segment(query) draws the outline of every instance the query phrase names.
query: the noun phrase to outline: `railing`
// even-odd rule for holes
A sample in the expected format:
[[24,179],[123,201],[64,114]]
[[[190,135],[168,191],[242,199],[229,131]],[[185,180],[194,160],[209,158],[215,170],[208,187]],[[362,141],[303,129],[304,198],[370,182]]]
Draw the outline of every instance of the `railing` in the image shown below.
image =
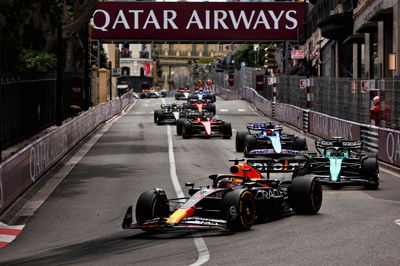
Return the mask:
[[120,51],[120,58],[131,58],[131,51],[129,50],[124,50]]
[[147,51],[139,51],[139,58],[143,58],[148,59],[149,57],[149,52]]
[[[54,124],[56,116],[56,76],[54,73],[48,74],[39,74],[35,75],[22,73],[23,74],[1,74],[0,80],[0,148],[5,148]],[[83,75],[80,73],[64,73],[62,85],[63,95],[63,118],[69,117],[74,114],[71,111],[71,106],[75,105],[83,109]]]

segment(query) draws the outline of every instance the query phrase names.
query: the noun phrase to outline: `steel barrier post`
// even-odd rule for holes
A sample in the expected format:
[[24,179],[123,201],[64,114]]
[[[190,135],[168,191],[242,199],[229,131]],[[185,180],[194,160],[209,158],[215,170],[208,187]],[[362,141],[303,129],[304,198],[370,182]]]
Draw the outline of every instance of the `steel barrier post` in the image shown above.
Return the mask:
[[276,101],[277,89],[276,78],[274,78],[273,85],[272,84],[273,89],[272,98],[272,117],[275,118],[275,109]]

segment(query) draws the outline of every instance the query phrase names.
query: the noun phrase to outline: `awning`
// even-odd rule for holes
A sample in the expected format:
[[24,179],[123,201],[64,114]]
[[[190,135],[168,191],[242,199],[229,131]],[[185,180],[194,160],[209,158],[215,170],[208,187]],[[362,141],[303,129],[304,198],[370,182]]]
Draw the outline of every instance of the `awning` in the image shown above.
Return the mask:
[[355,33],[351,35],[342,42],[344,43],[364,43],[365,41],[364,33]]

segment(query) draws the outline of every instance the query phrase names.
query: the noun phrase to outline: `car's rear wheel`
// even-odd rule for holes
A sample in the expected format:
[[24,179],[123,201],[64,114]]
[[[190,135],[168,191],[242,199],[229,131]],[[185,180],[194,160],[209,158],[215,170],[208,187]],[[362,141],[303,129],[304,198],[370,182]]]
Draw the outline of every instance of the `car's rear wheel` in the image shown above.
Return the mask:
[[164,192],[160,190],[154,190],[150,191],[146,191],[141,194],[137,202],[135,212],[137,224],[142,225],[147,221],[155,218],[162,217],[168,217],[170,211],[169,206],[168,200]]
[[191,138],[192,132],[192,123],[186,120],[186,121],[183,122],[182,135],[184,139],[188,139]]
[[248,134],[249,136],[249,133],[244,131],[240,131],[236,133],[235,146],[237,152],[242,152],[244,151],[245,143],[245,139]]
[[301,151],[306,150],[307,150],[307,146],[306,139],[305,137],[296,136],[295,139],[295,150]]
[[363,161],[361,167],[361,175],[369,181],[369,183],[365,184],[365,187],[371,189],[377,189],[379,185],[379,167],[378,163],[377,158],[368,158],[364,160]]
[[154,113],[154,123],[157,123],[158,121],[159,116],[162,114],[162,110],[155,110]]
[[291,184],[289,191],[289,201],[291,206],[296,213],[303,214],[316,214],[319,210],[322,204],[322,200],[323,196],[322,191],[322,187],[320,183],[318,178],[313,175],[306,175],[304,176],[298,176],[294,178]]
[[222,128],[223,138],[226,139],[230,139],[232,135],[232,130],[231,123],[227,122],[225,122],[222,124]]
[[227,229],[232,230],[246,230],[250,229],[254,222],[256,218],[256,207],[254,198],[252,194],[247,190],[233,190],[226,193],[223,199],[222,205],[224,215],[226,216],[227,222]]
[[182,132],[183,124],[185,120],[186,119],[180,118],[179,118],[176,123],[177,136],[178,135],[182,135]]
[[214,104],[210,104],[209,106],[209,110],[214,116],[216,113],[216,105]]

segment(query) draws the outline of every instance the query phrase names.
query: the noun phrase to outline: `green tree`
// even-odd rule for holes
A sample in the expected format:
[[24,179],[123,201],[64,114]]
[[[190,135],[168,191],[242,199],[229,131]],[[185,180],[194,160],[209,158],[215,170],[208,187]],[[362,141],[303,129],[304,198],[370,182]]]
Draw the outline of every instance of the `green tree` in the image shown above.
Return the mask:
[[249,67],[256,67],[256,65],[261,68],[264,64],[265,58],[265,53],[264,49],[271,46],[270,44],[263,44],[259,45],[258,50],[258,54],[257,52],[254,48],[254,44],[247,44],[243,45],[235,51],[234,56],[234,64],[237,69],[241,69],[241,63],[243,62]]
[[32,1],[30,0],[2,0],[0,3],[0,41],[1,45],[0,50],[0,65],[2,71],[19,71],[26,70],[28,65],[32,66],[37,64],[31,64],[35,59],[28,56],[38,57],[35,51],[42,55],[42,59],[46,58],[45,54],[55,54],[57,41],[57,23],[62,20],[63,39],[65,43],[65,71],[76,71],[83,68],[83,47],[81,39],[83,26],[88,24],[97,4],[97,0],[61,0],[57,1],[39,0]]

